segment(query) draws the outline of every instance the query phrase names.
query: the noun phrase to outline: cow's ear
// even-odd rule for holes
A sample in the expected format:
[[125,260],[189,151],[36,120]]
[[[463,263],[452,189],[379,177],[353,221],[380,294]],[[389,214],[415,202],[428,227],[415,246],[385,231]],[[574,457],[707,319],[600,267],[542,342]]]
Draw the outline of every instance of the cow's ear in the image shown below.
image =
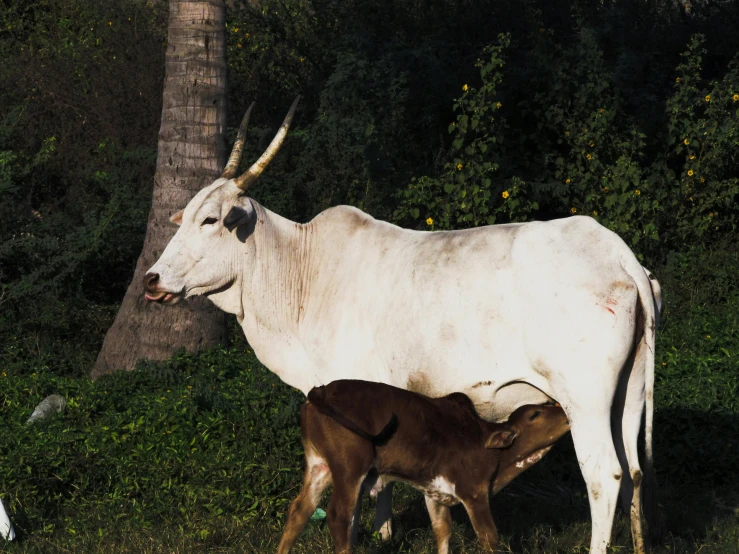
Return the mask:
[[174,214],[170,217],[170,221],[175,224],[179,226],[182,224],[182,219],[184,211],[185,210],[180,210]]
[[515,431],[508,429],[501,429],[493,432],[488,438],[485,444],[485,448],[498,449],[506,448],[511,445],[514,441],[516,437]]
[[243,196],[238,199],[224,219],[223,222],[224,226],[230,231],[249,222],[254,214],[254,209],[250,199],[245,196]]

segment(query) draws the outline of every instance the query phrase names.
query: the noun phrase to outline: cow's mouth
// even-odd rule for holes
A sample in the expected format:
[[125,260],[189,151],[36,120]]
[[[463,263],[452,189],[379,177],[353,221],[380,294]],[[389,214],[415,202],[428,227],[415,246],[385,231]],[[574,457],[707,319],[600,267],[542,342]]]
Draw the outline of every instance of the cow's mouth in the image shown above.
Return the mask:
[[147,301],[160,303],[165,304],[173,303],[180,297],[177,294],[165,291],[160,291],[155,293],[150,293],[146,292],[145,297]]

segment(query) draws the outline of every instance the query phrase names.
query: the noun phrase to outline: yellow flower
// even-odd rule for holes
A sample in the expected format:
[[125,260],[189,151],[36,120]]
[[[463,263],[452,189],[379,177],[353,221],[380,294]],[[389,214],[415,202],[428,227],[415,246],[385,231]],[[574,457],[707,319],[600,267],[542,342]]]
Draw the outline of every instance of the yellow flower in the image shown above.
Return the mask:
[[710,218],[714,217],[714,213],[712,212],[710,212],[709,215]]
[[242,48],[242,44],[240,43],[237,44],[238,48]]
[[596,210],[594,210],[593,213],[594,216],[598,216],[598,211]]
[[468,92],[468,86],[466,83],[464,86],[463,84],[462,90],[466,92],[467,90]]
[[112,26],[112,21],[109,21],[108,24],[110,26]]
[[500,101],[496,103],[496,108],[499,109],[502,107],[502,103]]
[[708,102],[710,102],[711,98],[710,94],[705,96],[705,101]]
[[586,156],[586,157],[588,160],[592,159],[592,156],[589,152]]
[[662,365],[665,366],[668,364],[665,362],[663,362]]
[[677,83],[681,82],[680,81],[680,77],[677,77],[676,80]]
[[240,30],[239,29],[238,27],[234,27],[233,30],[234,33],[236,33]]
[[694,160],[695,159],[695,155],[690,155],[689,159],[692,160]]
[[461,171],[463,168],[464,167],[462,163],[458,163],[457,165],[457,169]]
[[568,184],[572,181],[568,178],[569,179],[566,179],[565,183]]
[[571,208],[571,213],[574,214],[577,212],[577,209],[574,207]]
[[591,141],[589,144],[590,147],[594,147],[595,145],[594,141]]
[[602,108],[599,110],[601,114],[605,113],[605,109]]
[[638,195],[636,196],[640,195],[640,190],[638,189],[635,190],[635,195]]
[[426,221],[427,225],[431,226],[432,224],[433,226],[433,220],[430,216]]
[[710,335],[706,335],[706,339],[711,339],[711,336]]
[[690,143],[689,139],[687,138],[685,138],[683,142],[685,145],[689,145]]
[[705,182],[705,178],[703,177],[701,177],[700,180],[701,183],[704,183]]
[[507,190],[502,192],[502,197],[503,199],[507,199],[509,197],[509,193]]
[[739,101],[739,94],[734,94],[732,97],[732,99],[734,102]]
[[690,171],[689,169],[687,173],[688,175],[689,176],[693,176],[694,172],[691,168]]
[[603,192],[605,193],[609,192],[609,188],[608,187],[604,187]]

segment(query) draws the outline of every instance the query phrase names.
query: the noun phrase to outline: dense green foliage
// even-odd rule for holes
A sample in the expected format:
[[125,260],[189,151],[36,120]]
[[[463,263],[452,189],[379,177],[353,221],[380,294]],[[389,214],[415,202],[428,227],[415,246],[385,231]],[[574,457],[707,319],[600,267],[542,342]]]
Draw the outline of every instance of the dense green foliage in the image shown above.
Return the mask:
[[[329,205],[352,203],[381,218],[423,229],[442,229],[580,214],[591,215],[621,234],[650,266],[685,246],[707,246],[735,230],[739,141],[739,40],[733,30],[737,7],[695,8],[688,14],[668,2],[629,3],[582,0],[574,3],[508,0],[492,3],[449,0],[424,2],[268,0],[260,3],[239,2],[230,10],[227,31],[230,74],[230,119],[235,126],[248,103],[258,101],[248,136],[247,162],[258,157],[296,92],[305,96],[289,143],[253,192],[258,200],[279,213],[304,222]],[[160,111],[166,26],[166,2],[7,1],[0,15],[0,143],[0,359],[34,356],[58,359],[58,370],[69,375],[85,375],[133,269],[145,228]]]
[[[704,36],[694,35],[677,70],[673,90],[668,92],[662,130],[649,137],[628,111],[611,69],[606,66],[596,35],[584,25],[573,44],[562,48],[542,26],[542,37],[527,59],[527,67],[538,67],[533,88],[539,93],[499,92],[506,80],[504,58],[510,47],[510,35],[501,36],[497,44],[485,49],[486,59],[479,60],[481,87],[463,86],[464,95],[455,102],[456,119],[448,129],[454,138],[442,176],[415,180],[405,192],[396,217],[430,221],[428,226],[445,229],[530,219],[544,213],[590,215],[619,234],[641,254],[659,255],[669,249],[711,240],[736,227],[736,199],[739,192],[738,156],[739,128],[739,56],[732,62],[730,70],[719,80],[704,82],[701,77]],[[536,121],[536,131],[522,132],[522,124],[512,125],[505,118],[506,110]],[[502,97],[513,109],[503,109]]]
[[[382,219],[418,229],[436,230],[583,214],[618,232],[660,278],[666,299],[665,319],[658,337],[656,458],[674,551],[733,552],[739,527],[727,519],[739,499],[739,372],[737,209],[739,182],[739,4],[704,2],[687,11],[674,1],[442,0],[400,2],[387,0],[266,0],[233,3],[227,25],[231,134],[248,104],[254,100],[245,165],[261,154],[296,93],[305,96],[285,147],[252,192],[262,204],[283,215],[304,222],[331,205],[351,203]],[[300,398],[259,365],[236,330],[234,345],[89,383],[85,378],[124,292],[143,241],[152,187],[166,40],[166,1],[3,0],[0,4],[0,329],[0,412],[7,427],[0,436],[0,491],[25,542],[10,549],[108,551],[136,528],[152,539],[166,529],[161,551],[196,551],[207,546],[233,547],[237,535],[245,552],[273,549],[287,501],[297,492],[301,463],[296,419]],[[548,494],[553,517],[531,534],[528,520],[499,511],[504,537],[515,551],[572,552],[588,542],[587,508],[570,443],[564,443],[503,499],[531,515]],[[54,391],[70,401],[68,413],[36,426],[22,425],[37,402]],[[429,550],[428,524],[411,515],[406,529],[426,529],[383,548],[366,539],[369,551]],[[327,549],[325,527],[307,533],[305,551]],[[410,515],[420,512],[418,496],[403,494],[400,501]],[[709,488],[703,496],[680,497],[689,486]],[[516,490],[542,493],[529,505]],[[629,544],[623,525],[615,540]]]
[[143,241],[155,158],[163,69],[164,12],[142,1],[118,2],[112,0],[92,3],[72,0],[1,3],[0,10],[0,156],[0,360],[37,355],[57,359],[57,369],[66,374],[86,375],[129,280]]

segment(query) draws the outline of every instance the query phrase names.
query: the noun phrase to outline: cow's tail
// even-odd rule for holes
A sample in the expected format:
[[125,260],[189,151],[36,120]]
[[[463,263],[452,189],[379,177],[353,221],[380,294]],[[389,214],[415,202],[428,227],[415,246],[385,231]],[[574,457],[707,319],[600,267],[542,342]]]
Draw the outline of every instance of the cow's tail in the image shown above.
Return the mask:
[[[656,481],[654,465],[653,444],[654,389],[655,373],[655,350],[656,328],[659,315],[656,305],[661,299],[661,294],[656,300],[651,282],[652,278],[651,273],[640,265],[633,255],[621,261],[624,268],[636,284],[643,316],[643,336],[646,348],[645,355],[645,464],[643,473],[642,492],[643,509],[651,538],[655,540],[659,538],[659,527],[657,519]],[[659,291],[658,282],[656,286]]]
[[381,446],[387,443],[397,429],[398,423],[397,415],[392,414],[390,420],[380,432],[375,435],[371,434],[342,414],[324,400],[322,387],[315,387],[308,394],[308,401],[321,413],[331,418],[350,431],[367,440],[376,446]]

